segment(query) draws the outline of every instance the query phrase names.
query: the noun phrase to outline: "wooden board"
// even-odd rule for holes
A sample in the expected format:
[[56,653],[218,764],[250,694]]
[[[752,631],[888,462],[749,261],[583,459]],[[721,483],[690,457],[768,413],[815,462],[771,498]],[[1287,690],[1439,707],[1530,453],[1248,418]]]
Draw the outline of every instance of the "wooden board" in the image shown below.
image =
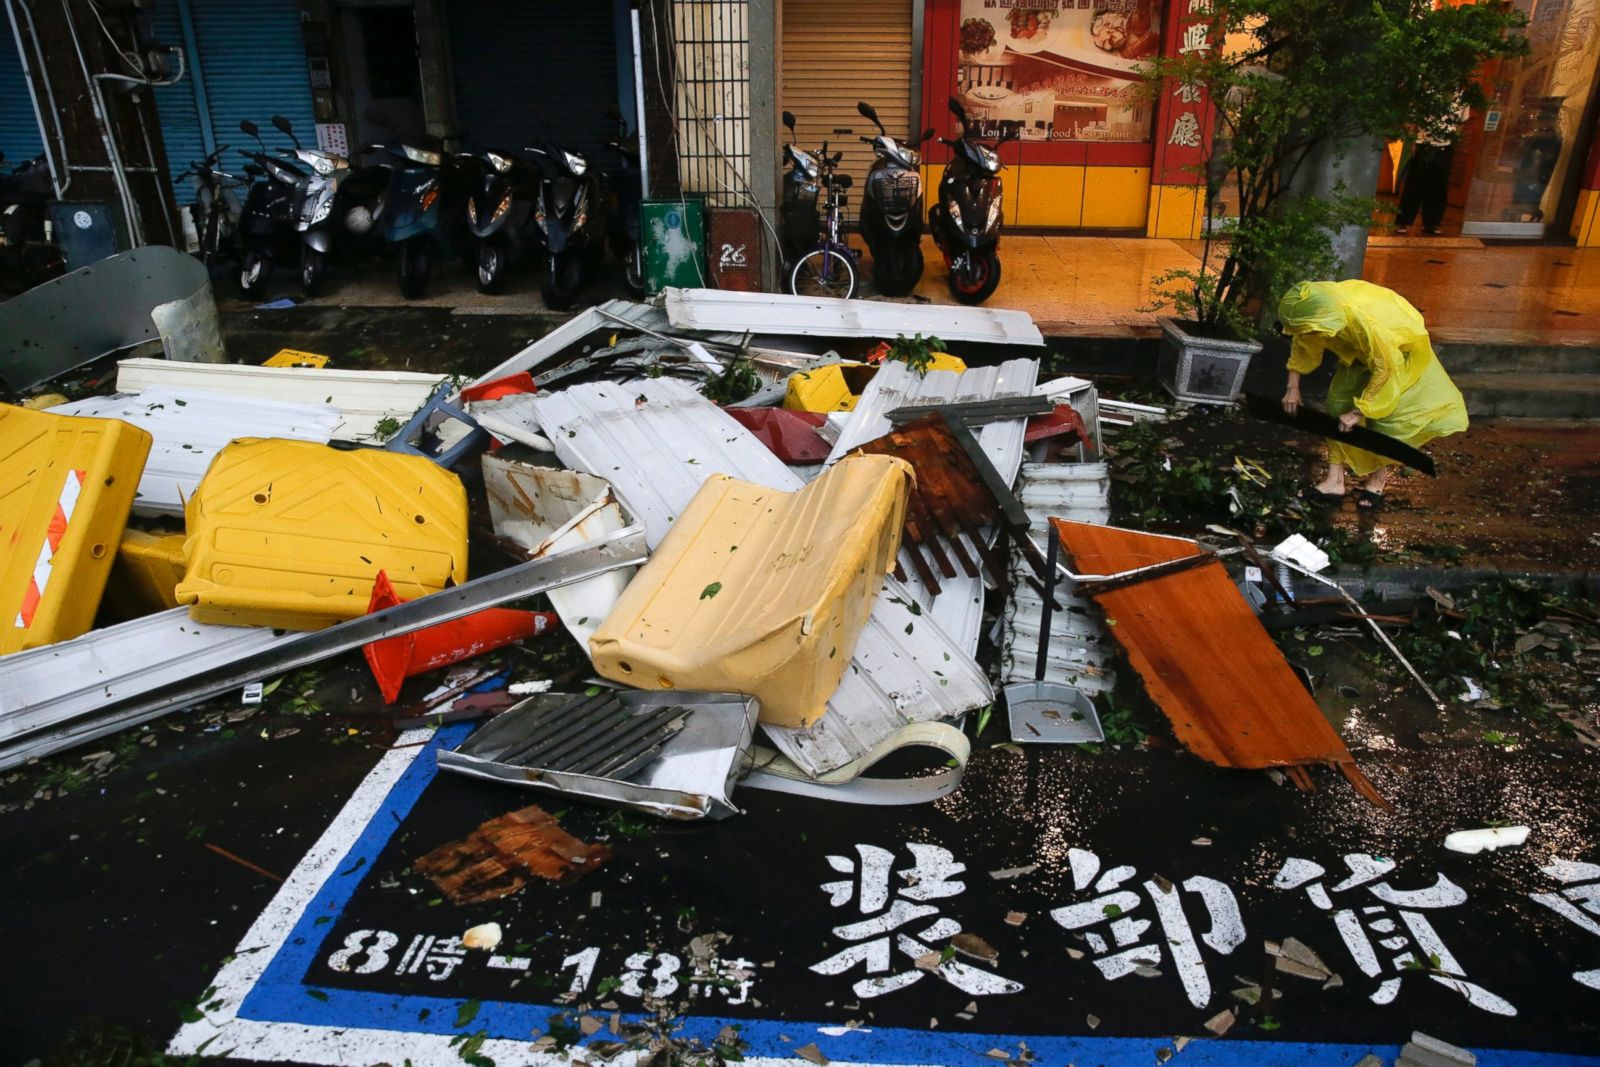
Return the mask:
[[[1300,767],[1318,763],[1338,766],[1358,789],[1376,804],[1387,805],[1357,768],[1350,753],[1238,591],[1220,562],[1213,561],[1092,594],[1105,614],[1109,632],[1125,651],[1152,699],[1171,722],[1178,740],[1198,756],[1216,765],[1243,768],[1285,767],[1297,784],[1309,789],[1310,779]],[[1200,554],[1193,541],[1052,518],[1071,569],[1079,574],[1112,575]]]

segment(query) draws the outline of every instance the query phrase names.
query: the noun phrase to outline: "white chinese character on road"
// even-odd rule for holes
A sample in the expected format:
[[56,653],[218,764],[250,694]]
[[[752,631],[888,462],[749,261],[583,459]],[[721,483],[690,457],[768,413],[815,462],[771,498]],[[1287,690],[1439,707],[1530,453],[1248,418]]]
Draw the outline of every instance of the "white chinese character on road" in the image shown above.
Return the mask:
[[1201,136],[1199,124],[1194,112],[1183,112],[1178,116],[1173,125],[1169,138],[1169,144],[1198,149],[1201,145]]
[[396,974],[414,974],[424,970],[430,980],[442,981],[448,978],[465,957],[467,949],[459,937],[439,938],[429,935],[414,935],[396,970]]
[[[1386,970],[1377,950],[1389,951],[1391,973],[1368,998],[1375,1004],[1386,1005],[1396,999],[1404,973],[1425,973],[1431,980],[1459,992],[1472,1006],[1498,1015],[1515,1016],[1518,1009],[1502,998],[1471,981],[1422,911],[1458,906],[1468,898],[1466,892],[1440,873],[1431,887],[1413,890],[1394,889],[1387,881],[1375,881],[1395,870],[1394,860],[1354,852],[1343,857],[1350,876],[1326,889],[1321,881],[1326,869],[1310,860],[1288,858],[1274,879],[1274,888],[1290,890],[1305,887],[1306,895],[1320,910],[1331,912],[1335,926],[1357,966],[1368,978],[1376,978]],[[1335,909],[1331,894],[1343,893],[1364,886],[1376,904]]]
[[[936,946],[961,933],[961,925],[953,919],[938,916],[940,908],[928,902],[950,898],[963,893],[966,884],[954,878],[967,870],[946,848],[913,842],[907,846],[915,861],[913,866],[894,871],[895,853],[872,845],[857,844],[858,862],[837,854],[826,856],[832,870],[855,878],[822,884],[835,909],[853,903],[861,919],[834,927],[832,934],[852,944],[809,968],[816,973],[836,976],[864,963],[870,977],[857,980],[852,987],[858,996],[868,998],[903,989],[932,974],[972,996],[1016,993],[1023,985],[954,959],[943,958],[937,967],[927,971],[914,965],[918,959],[942,953]],[[895,950],[906,960],[906,969],[890,974]],[[891,887],[893,876],[897,874],[902,884]]]
[[[1542,872],[1567,886],[1558,892],[1536,893],[1530,895],[1531,899],[1550,909],[1590,933],[1600,937],[1600,882],[1600,865],[1556,858],[1549,866],[1541,868]],[[1574,981],[1600,991],[1600,969],[1573,972]]]
[[[1145,967],[1154,968],[1162,962],[1164,942],[1190,1001],[1197,1009],[1206,1006],[1212,994],[1209,976],[1178,885],[1154,877],[1140,884],[1161,927],[1161,937],[1143,941],[1153,922],[1132,915],[1146,900],[1131,888],[1121,888],[1135,876],[1135,868],[1123,864],[1101,874],[1101,861],[1095,853],[1073,848],[1068,850],[1075,890],[1082,892],[1093,883],[1093,891],[1102,895],[1088,901],[1053,909],[1050,917],[1068,930],[1080,931],[1093,952],[1095,965],[1107,979],[1118,979]],[[1196,897],[1209,916],[1209,927],[1199,940],[1220,954],[1228,955],[1245,940],[1245,930],[1235,895],[1227,885],[1210,878],[1198,876],[1185,879],[1180,889]],[[1106,924],[1104,935],[1090,928]]]

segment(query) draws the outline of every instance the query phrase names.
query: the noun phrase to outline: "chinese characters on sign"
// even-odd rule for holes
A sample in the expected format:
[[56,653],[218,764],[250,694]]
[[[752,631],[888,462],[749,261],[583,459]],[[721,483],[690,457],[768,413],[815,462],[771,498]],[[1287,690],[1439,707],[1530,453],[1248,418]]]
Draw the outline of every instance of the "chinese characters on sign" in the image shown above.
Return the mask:
[[[1172,124],[1166,139],[1169,146],[1198,150],[1202,147],[1202,131],[1199,114],[1195,108],[1203,101],[1201,87],[1188,81],[1177,84],[1173,94],[1179,106],[1174,107]],[[1183,55],[1209,52],[1211,45],[1210,39],[1211,27],[1205,20],[1191,22],[1183,27],[1179,53]],[[1187,0],[1186,13],[1188,17],[1203,16],[1210,13],[1210,0]]]

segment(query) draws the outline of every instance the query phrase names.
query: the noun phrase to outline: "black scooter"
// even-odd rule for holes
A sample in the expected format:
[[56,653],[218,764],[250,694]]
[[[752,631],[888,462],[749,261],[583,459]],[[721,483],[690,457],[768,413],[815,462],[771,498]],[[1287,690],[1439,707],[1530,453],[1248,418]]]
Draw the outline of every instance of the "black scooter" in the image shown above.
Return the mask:
[[607,145],[619,155],[620,167],[608,176],[608,184],[613,197],[608,236],[613,256],[624,265],[624,281],[631,293],[638,297],[646,294],[643,251],[641,210],[643,191],[643,179],[638,135],[627,133],[627,124],[619,109],[613,106],[607,112],[616,124],[617,134]]
[[997,148],[1017,136],[1016,124],[1005,124],[1000,138],[993,147],[981,143],[960,102],[953,96],[948,100],[949,109],[963,125],[960,139],[939,138],[940,142],[955,150],[940,182],[938,200],[929,210],[929,228],[947,263],[949,288],[958,302],[969,305],[981,304],[993,294],[1001,279],[1001,267],[997,251],[1002,224],[1002,185],[999,175],[1001,164]]
[[[861,230],[873,258],[873,281],[883,295],[902,296],[913,290],[924,272],[924,258],[920,245],[922,234],[920,154],[889,137],[873,106],[858,101],[858,112],[876,125],[880,134],[860,139],[872,147],[875,159],[867,177],[860,218]],[[919,145],[935,135],[931,128],[922,133]]]
[[545,264],[540,291],[547,308],[569,309],[594,271],[603,252],[608,202],[599,174],[583,154],[564,148],[529,148],[541,171],[541,184],[534,218],[543,237]]
[[239,274],[241,291],[248,296],[257,296],[265,289],[272,275],[276,258],[291,236],[298,238],[300,211],[309,171],[267,151],[256,125],[249,120],[241,120],[239,129],[257,141],[259,151],[239,149],[240,153],[250,159],[259,176],[247,192],[239,223],[243,249]]
[[793,263],[817,246],[821,235],[822,220],[817,201],[821,188],[821,165],[816,157],[798,146],[796,139],[796,118],[792,112],[784,110],[782,120],[790,135],[791,141],[783,146],[783,157],[786,167],[779,210],[781,248],[784,264],[783,275],[787,278]]
[[543,240],[533,220],[541,183],[540,169],[517,154],[502,150],[482,150],[457,156],[464,165],[477,171],[467,179],[466,213],[468,229],[476,243],[477,285],[482,293],[496,293],[502,289],[510,265]]
[[6,291],[21,292],[64,273],[66,265],[59,248],[50,237],[46,206],[54,199],[48,165],[43,154],[19,164],[8,173],[0,173],[0,284]]

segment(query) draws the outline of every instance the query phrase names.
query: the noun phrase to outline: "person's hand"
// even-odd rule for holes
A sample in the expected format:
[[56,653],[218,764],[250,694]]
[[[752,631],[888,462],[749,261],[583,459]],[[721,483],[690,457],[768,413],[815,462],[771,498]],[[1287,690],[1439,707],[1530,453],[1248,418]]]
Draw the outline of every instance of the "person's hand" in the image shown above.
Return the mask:
[[1291,415],[1295,414],[1302,401],[1300,389],[1297,384],[1291,384],[1287,389],[1282,400],[1282,405],[1285,412]]
[[1352,410],[1340,416],[1339,423],[1339,428],[1341,432],[1348,432],[1362,421],[1362,414],[1357,410]]

